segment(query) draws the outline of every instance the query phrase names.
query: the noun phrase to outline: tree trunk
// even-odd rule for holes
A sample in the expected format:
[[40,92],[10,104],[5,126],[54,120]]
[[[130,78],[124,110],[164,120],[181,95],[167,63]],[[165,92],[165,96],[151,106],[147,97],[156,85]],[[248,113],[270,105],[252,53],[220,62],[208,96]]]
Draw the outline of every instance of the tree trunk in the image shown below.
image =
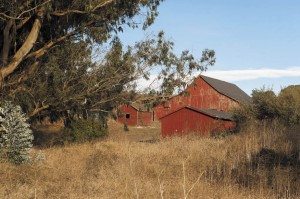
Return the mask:
[[7,23],[3,31],[3,46],[2,50],[1,57],[2,66],[4,66],[8,64],[8,58],[11,45],[12,40],[15,35],[15,21],[12,19],[10,19]]
[[9,63],[2,68],[0,70],[0,80],[2,79],[0,82],[0,85],[2,85],[2,83],[3,79],[9,76],[10,74],[14,72],[14,71],[24,58],[30,51],[33,47],[36,42],[37,39],[41,28],[42,20],[45,14],[45,7],[43,6],[39,11],[32,27],[31,31],[25,41],[21,47],[16,53],[13,57],[10,63]]

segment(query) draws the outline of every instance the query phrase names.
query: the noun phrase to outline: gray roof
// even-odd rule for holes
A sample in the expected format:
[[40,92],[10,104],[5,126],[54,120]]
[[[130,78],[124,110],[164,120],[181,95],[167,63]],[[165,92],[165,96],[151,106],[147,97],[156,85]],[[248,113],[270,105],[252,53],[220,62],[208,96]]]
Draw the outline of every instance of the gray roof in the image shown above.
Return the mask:
[[228,120],[233,120],[233,113],[227,112],[218,111],[214,109],[208,109],[198,108],[187,106],[186,108],[199,112],[206,115],[210,116],[214,118]]
[[183,109],[189,109],[208,116],[214,118],[218,119],[227,120],[233,121],[233,113],[227,112],[218,111],[214,109],[206,109],[193,107],[189,106],[185,106],[177,109],[165,115],[160,118],[161,119],[170,115],[174,113]]
[[220,80],[205,76],[201,75],[200,76],[201,78],[210,85],[217,91],[222,94],[238,102],[243,103],[247,103],[251,102],[251,97],[248,95],[242,90],[234,84],[230,83]]

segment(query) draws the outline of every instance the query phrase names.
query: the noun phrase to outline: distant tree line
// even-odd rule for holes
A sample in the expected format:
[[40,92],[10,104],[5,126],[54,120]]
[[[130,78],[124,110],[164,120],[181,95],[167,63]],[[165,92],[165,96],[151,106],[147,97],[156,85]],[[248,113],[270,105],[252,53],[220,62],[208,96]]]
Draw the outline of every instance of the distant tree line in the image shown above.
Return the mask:
[[247,120],[258,120],[263,121],[261,120],[271,121],[277,119],[282,123],[287,126],[300,124],[300,85],[296,85],[290,86],[282,89],[277,96],[271,89],[261,88],[263,89],[257,89],[253,90],[252,95],[252,104],[243,105],[242,109],[236,111],[236,117],[238,121],[243,122]]

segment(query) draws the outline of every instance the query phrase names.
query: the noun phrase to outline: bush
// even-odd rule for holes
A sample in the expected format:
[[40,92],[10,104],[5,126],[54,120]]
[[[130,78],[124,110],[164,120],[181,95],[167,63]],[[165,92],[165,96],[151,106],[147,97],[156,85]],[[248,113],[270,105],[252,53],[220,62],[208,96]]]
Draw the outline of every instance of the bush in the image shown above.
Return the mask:
[[300,86],[290,86],[281,90],[277,97],[272,90],[263,88],[259,90],[253,90],[252,95],[252,104],[242,106],[242,108],[235,111],[235,118],[241,125],[247,121],[255,119],[253,120],[263,121],[261,120],[272,121],[277,120],[286,126],[299,125],[300,121]]
[[71,121],[69,125],[64,129],[63,133],[63,137],[66,141],[79,143],[93,140],[104,136],[107,135],[107,128],[106,121],[103,119],[81,119],[83,120],[79,120]]
[[124,128],[123,126],[124,131],[129,131],[128,125],[125,123],[124,124]]
[[29,160],[30,158],[29,154],[32,146],[33,136],[32,132],[30,129],[30,125],[26,122],[27,120],[26,116],[22,111],[20,106],[16,106],[9,102],[3,102],[0,106],[0,148],[3,154],[7,156],[9,160],[15,163],[21,163]]
[[260,120],[267,119],[271,119],[271,120],[276,118],[279,117],[279,105],[277,97],[273,91],[269,89],[261,88],[263,89],[257,90],[258,89],[253,90],[252,94],[253,110],[255,114],[257,119]]
[[300,86],[298,85],[296,86],[290,86],[286,88],[282,89],[278,96],[279,106],[279,112],[281,116],[282,120],[284,120],[286,124],[290,125],[293,124],[299,124],[300,122]]

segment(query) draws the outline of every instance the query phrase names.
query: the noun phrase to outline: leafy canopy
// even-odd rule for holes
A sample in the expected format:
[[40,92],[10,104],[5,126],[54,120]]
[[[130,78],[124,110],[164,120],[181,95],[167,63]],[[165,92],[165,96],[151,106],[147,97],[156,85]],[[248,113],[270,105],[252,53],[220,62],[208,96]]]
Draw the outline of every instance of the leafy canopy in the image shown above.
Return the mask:
[[[0,80],[1,98],[11,100],[20,104],[25,112],[32,118],[40,118],[46,116],[56,118],[63,115],[69,117],[85,109],[98,109],[105,112],[110,110],[118,103],[134,99],[133,93],[140,78],[149,79],[152,71],[156,71],[156,80],[161,82],[161,88],[156,90],[146,90],[157,96],[170,96],[176,90],[184,88],[187,82],[187,77],[191,76],[195,70],[202,71],[215,62],[214,51],[210,50],[204,50],[201,58],[197,59],[187,51],[183,51],[178,57],[173,51],[174,43],[165,39],[163,32],[139,42],[130,47],[124,47],[116,35],[126,27],[136,28],[140,25],[145,29],[154,22],[154,18],[158,15],[157,8],[163,0],[89,0],[85,1],[77,0],[22,0],[18,1],[4,0],[0,2],[0,63]],[[135,16],[144,16],[143,24],[138,24],[135,20]]]
[[295,125],[300,124],[300,88],[300,85],[290,86],[282,89],[277,96],[271,89],[261,88],[263,89],[257,89],[253,90],[252,95],[252,104],[246,106],[241,111],[237,113],[238,119],[243,120],[247,119],[268,120],[272,120],[277,119],[286,125]]

